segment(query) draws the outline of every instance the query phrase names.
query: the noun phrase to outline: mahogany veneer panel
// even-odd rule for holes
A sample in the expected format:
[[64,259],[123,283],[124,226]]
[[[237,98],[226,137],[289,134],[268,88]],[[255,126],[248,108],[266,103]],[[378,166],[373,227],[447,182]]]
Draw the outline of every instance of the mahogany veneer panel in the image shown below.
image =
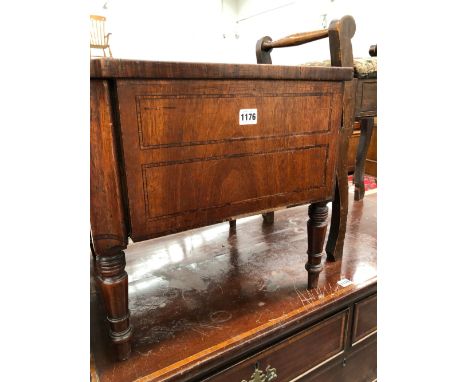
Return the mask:
[[350,312],[346,310],[282,342],[230,368],[211,378],[206,379],[207,382],[216,382],[249,380],[256,366],[262,370],[265,370],[267,366],[274,366],[278,372],[278,377],[274,382],[287,382],[314,366],[322,362],[344,350],[348,317]]
[[90,155],[90,189],[95,207],[90,209],[90,220],[93,227],[94,247],[98,250],[118,247],[126,240],[127,234],[124,224],[124,208],[119,185],[117,181],[119,172],[118,165],[115,133],[112,127],[112,117],[111,102],[109,98],[109,84],[103,80],[91,80],[90,87],[91,100],[90,105],[91,122],[90,137],[91,146]]
[[321,370],[313,371],[296,381],[298,382],[374,382],[377,378],[377,335],[374,335],[372,339],[361,348],[352,353],[344,359],[340,359],[325,366]]
[[355,304],[354,315],[353,330],[352,339],[353,345],[364,338],[377,330],[377,295],[373,295]]
[[[332,199],[333,171],[336,162],[338,130],[340,124],[343,84],[338,82],[223,80],[117,80],[117,90],[131,226],[131,237],[135,241],[223,221],[229,218],[311,201]],[[239,109],[258,109],[257,125],[239,125]]]

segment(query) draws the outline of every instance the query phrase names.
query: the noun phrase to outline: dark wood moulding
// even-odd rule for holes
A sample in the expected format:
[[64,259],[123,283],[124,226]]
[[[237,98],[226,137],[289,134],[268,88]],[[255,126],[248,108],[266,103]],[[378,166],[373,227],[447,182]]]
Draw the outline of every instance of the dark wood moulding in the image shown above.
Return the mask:
[[246,64],[228,64],[206,63],[151,61],[100,58],[90,60],[90,78],[111,78],[120,79],[125,78],[140,79],[261,79],[335,81],[351,80],[353,76],[353,68],[333,68],[289,66]]

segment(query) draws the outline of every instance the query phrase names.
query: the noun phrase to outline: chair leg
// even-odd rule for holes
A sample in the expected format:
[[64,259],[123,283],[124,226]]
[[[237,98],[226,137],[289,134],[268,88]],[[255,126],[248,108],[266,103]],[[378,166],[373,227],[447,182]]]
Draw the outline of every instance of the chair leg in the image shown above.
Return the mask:
[[128,276],[125,270],[125,255],[123,250],[115,254],[101,255],[97,252],[96,261],[96,274],[97,284],[102,296],[106,310],[108,323],[110,328],[109,334],[117,353],[117,358],[122,361],[129,357],[131,350],[130,340],[132,335],[132,327],[129,320],[128,297]]
[[347,184],[342,184],[345,182],[337,176],[334,197],[332,204],[332,210],[329,234],[326,245],[327,261],[336,261],[341,259],[343,251],[347,220],[348,210],[348,192],[347,175],[345,180]]
[[355,169],[354,177],[355,191],[354,196],[354,200],[358,201],[364,199],[365,189],[364,182],[365,164],[368,151],[372,135],[373,128],[374,122],[374,117],[361,119],[361,129],[360,138],[357,150]]
[[326,233],[328,212],[327,202],[320,202],[318,203],[314,203],[309,206],[308,213],[309,219],[307,223],[308,249],[307,248],[308,260],[305,267],[308,273],[308,290],[317,287],[319,275],[323,267],[321,266],[323,247]]

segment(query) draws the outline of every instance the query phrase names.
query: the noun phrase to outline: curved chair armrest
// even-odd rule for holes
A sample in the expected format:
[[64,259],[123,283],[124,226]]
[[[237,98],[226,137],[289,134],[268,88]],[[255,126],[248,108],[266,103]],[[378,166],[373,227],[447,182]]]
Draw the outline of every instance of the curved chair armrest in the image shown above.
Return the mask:
[[295,46],[322,39],[328,37],[330,41],[330,50],[332,66],[353,67],[353,58],[351,40],[355,33],[356,25],[353,17],[348,15],[338,20],[333,20],[330,24],[328,29],[294,34],[274,41],[268,35],[257,41],[256,49],[257,63],[262,64],[272,64],[270,53],[274,48],[278,48]]
[[278,40],[274,41],[267,41],[263,42],[262,46],[262,50],[270,50],[274,48],[287,47],[301,45],[310,42],[322,39],[328,37],[328,28],[323,30],[313,31],[294,34]]

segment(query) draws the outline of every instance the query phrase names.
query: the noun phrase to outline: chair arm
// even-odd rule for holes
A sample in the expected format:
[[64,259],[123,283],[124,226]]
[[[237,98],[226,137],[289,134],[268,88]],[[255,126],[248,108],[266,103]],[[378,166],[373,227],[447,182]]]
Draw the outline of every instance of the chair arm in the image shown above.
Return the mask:
[[108,44],[109,36],[113,33],[107,33],[105,36],[105,42],[107,46]]
[[264,41],[262,45],[262,50],[267,50],[275,48],[285,47],[296,46],[328,37],[328,28],[323,30],[315,31],[299,33],[291,35],[275,41]]
[[369,49],[369,55],[372,57],[377,57],[377,44],[375,45],[371,45]]
[[351,39],[355,32],[356,25],[352,16],[345,16],[338,20],[333,20],[330,24],[328,29],[294,34],[274,41],[268,35],[257,41],[256,49],[257,63],[262,64],[272,64],[270,53],[274,48],[278,48],[295,46],[329,37],[330,41],[330,50],[333,66],[352,66],[352,54]]

